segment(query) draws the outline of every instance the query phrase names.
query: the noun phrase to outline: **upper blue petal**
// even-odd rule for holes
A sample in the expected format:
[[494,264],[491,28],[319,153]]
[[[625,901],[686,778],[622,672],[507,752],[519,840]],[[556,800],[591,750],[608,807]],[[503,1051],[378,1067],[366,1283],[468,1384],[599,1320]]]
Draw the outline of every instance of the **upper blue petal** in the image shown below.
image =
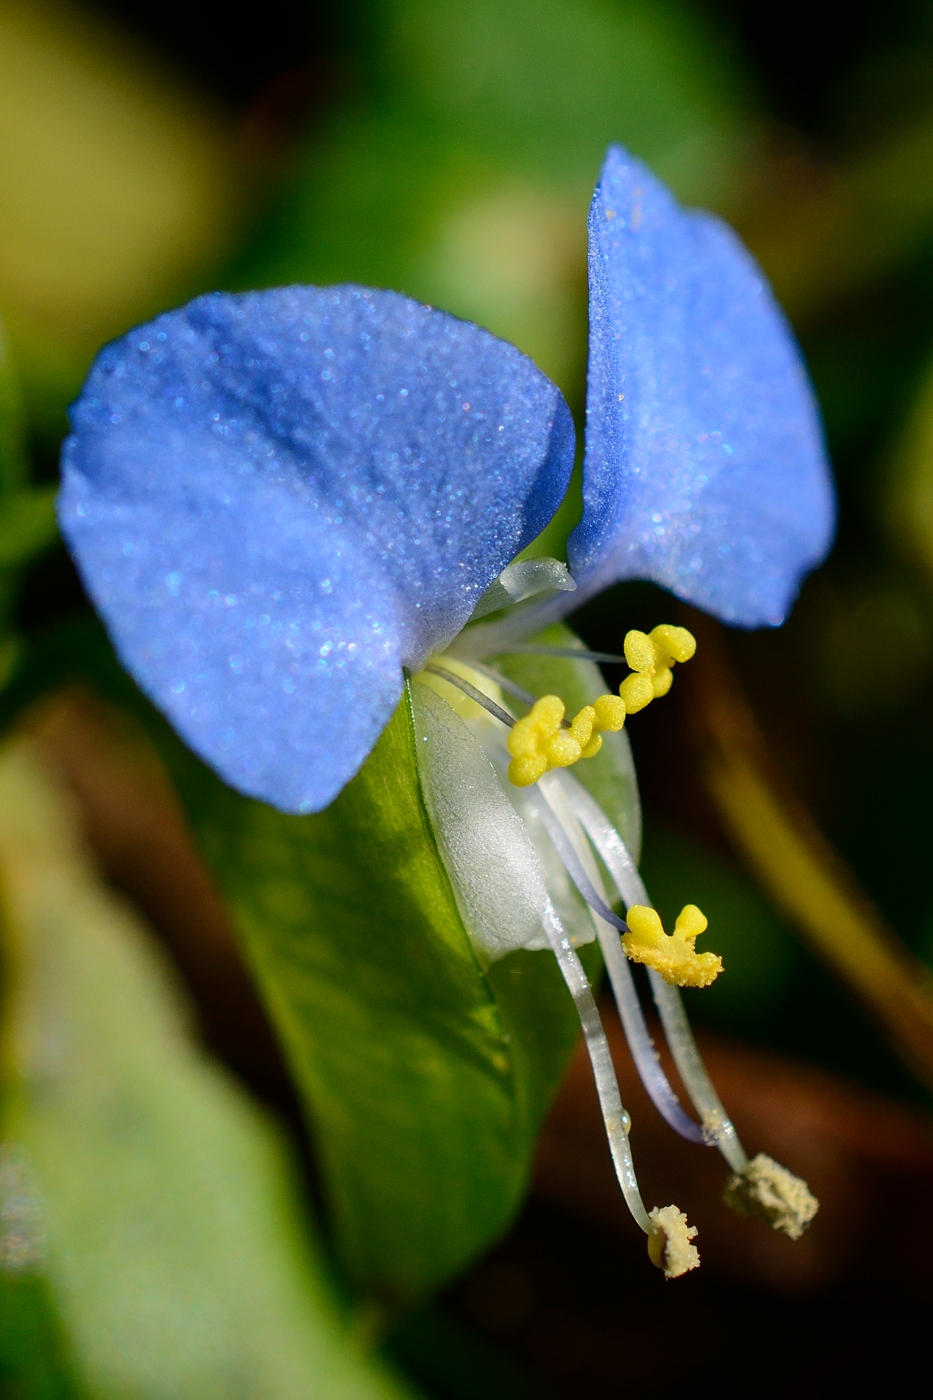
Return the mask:
[[63,530],[124,662],[189,743],[235,788],[290,811],[320,810],[364,761],[401,695],[403,665],[415,669],[460,631],[480,596],[505,565],[541,531],[563,498],[573,460],[573,423],[559,391],[518,350],[472,325],[393,293],[343,286],[203,297],[130,333],[102,351],[72,412],[73,435],[65,442],[59,512]]
[[709,214],[683,210],[646,167],[619,148],[611,148],[594,196],[589,217],[590,339],[583,519],[569,540],[569,563],[585,597],[622,578],[648,578],[731,624],[752,627],[783,622],[804,574],[824,557],[833,537],[834,497],[818,411],[795,340],[758,267],[730,229]]

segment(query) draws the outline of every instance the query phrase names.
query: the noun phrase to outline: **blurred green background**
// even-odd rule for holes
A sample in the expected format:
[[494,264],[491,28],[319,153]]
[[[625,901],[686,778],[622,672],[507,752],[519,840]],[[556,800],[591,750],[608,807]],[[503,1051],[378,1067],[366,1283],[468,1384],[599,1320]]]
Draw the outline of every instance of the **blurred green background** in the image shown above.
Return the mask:
[[[61,658],[88,611],[78,580],[55,535],[50,500],[66,409],[101,342],[202,290],[350,280],[401,290],[477,321],[516,343],[559,383],[582,424],[586,342],[585,213],[606,144],[618,140],[648,161],[681,197],[731,219],[760,259],[800,336],[820,398],[841,499],[839,543],[780,633],[729,636],[729,649],[777,764],[903,942],[933,966],[930,797],[933,755],[933,10],[927,0],[754,4],[740,0],[367,0],[251,5],[0,0],[0,312],[5,332],[0,389],[0,670],[20,685],[6,718],[68,676]],[[605,1230],[537,1200],[495,1257],[395,1330],[372,1362],[364,1344],[379,1330],[351,1301],[306,1222],[318,1206],[315,1157],[267,1028],[228,967],[195,956],[128,876],[122,881],[169,951],[87,913],[88,938],[60,924],[69,880],[88,885],[42,780],[12,757],[0,777],[0,841],[9,905],[6,1059],[39,1057],[28,1092],[10,1082],[6,1118],[40,1164],[66,1261],[49,1284],[30,1226],[28,1167],[0,1157],[0,1371],[11,1396],[349,1396],[410,1386],[441,1397],[666,1395],[690,1370],[629,1364],[629,1349],[666,1343],[637,1309],[668,1309]],[[645,875],[666,918],[689,899],[705,910],[730,974],[690,1006],[709,1032],[827,1070],[925,1114],[929,1099],[870,1020],[782,920],[729,843],[696,777],[687,713],[647,714],[634,737],[646,814]],[[765,1396],[872,1376],[892,1384],[909,1358],[864,1348],[860,1329],[887,1298],[879,1332],[903,1336],[924,1295],[898,1293],[897,1274],[843,1262],[838,1271],[784,1287],[763,1267],[716,1274],[675,1305],[709,1319],[718,1353]],[[672,606],[655,589],[629,585],[589,605],[575,623],[590,645],[618,651],[625,630],[668,618]],[[93,1077],[122,1069],[132,1022],[140,1023],[138,1071],[126,1076],[126,1128],[95,1116]],[[42,1045],[74,1020],[63,1068],[88,1090],[43,1094]],[[80,986],[119,986],[126,1025],[98,1022],[63,977],[67,965]],[[223,1070],[203,1064],[176,1024],[177,980]],[[799,1343],[769,1375],[759,1362],[767,1310]],[[128,1180],[139,1198],[159,1201],[141,1246],[118,1199]],[[817,1304],[845,1339],[833,1345],[809,1324]],[[179,1340],[174,1363],[161,1356],[157,1313]],[[557,1361],[541,1338],[562,1326],[574,1341]],[[3,1240],[23,1236],[26,1264],[9,1263]],[[51,910],[34,893],[65,880]]]

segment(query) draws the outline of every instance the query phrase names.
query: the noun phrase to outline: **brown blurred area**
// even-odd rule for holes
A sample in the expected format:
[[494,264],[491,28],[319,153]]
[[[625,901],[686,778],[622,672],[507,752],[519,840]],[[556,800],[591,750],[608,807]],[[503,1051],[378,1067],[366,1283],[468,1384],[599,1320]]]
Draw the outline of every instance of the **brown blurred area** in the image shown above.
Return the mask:
[[[879,1361],[881,1333],[897,1325],[898,1363],[907,1366],[924,1333],[910,1324],[911,1311],[924,1308],[933,1225],[924,1206],[933,1185],[933,1132],[924,1114],[810,1066],[721,1037],[702,1035],[703,1054],[749,1152],[765,1151],[807,1179],[822,1205],[810,1232],[796,1244],[732,1213],[719,1200],[728,1170],[717,1152],[683,1142],[658,1118],[636,1077],[614,1009],[602,1004],[623,1096],[633,1120],[633,1144],[643,1193],[649,1206],[675,1202],[698,1228],[703,1268],[669,1285],[647,1263],[643,1237],[628,1216],[615,1182],[585,1051],[580,1046],[541,1137],[530,1202],[510,1234],[447,1295],[442,1307],[542,1380],[537,1393],[575,1396],[664,1395],[694,1380],[696,1365],[716,1364],[720,1340],[728,1338],[729,1373],[754,1375],[756,1394],[824,1394],[831,1383],[854,1385]],[[162,941],[186,985],[205,1043],[302,1138],[303,1130],[290,1082],[212,882],[195,848],[167,779],[140,734],[88,692],[76,688],[61,692],[31,712],[25,726],[76,797],[87,837],[107,878],[143,913]]]

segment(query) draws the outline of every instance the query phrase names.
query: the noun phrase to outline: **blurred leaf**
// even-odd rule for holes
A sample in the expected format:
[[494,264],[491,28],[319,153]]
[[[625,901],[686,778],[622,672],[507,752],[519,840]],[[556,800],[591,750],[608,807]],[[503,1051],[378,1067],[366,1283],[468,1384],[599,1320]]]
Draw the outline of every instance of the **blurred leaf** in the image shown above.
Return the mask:
[[20,391],[2,324],[0,324],[0,503],[8,492],[24,484],[27,475],[25,451],[25,421]]
[[13,569],[19,567],[55,540],[57,532],[55,512],[56,487],[50,486],[21,491],[0,501],[0,569]]
[[277,1397],[385,1400],[400,1393],[395,1384],[357,1357],[341,1329],[312,1250],[279,1138],[243,1094],[190,1043],[167,973],[133,916],[98,882],[78,847],[69,805],[26,747],[16,746],[0,758],[0,862],[5,890],[4,1135],[20,1175],[19,1198],[32,1200],[31,1208],[6,1213],[6,1268],[45,1276],[84,1383],[99,1397]]
[[375,55],[371,106],[344,111],[307,144],[279,212],[236,275],[240,285],[352,280],[397,289],[476,321],[517,344],[572,395],[580,394],[585,347],[586,211],[608,142],[622,141],[654,164],[687,197],[717,204],[727,200],[739,166],[746,119],[735,73],[688,9],[646,0],[401,0],[383,7],[382,41]]
[[427,823],[417,779],[410,717],[403,703],[365,766],[326,812],[306,817],[290,817],[232,792],[184,747],[121,671],[97,622],[87,621],[49,636],[31,652],[5,699],[5,719],[37,695],[69,678],[83,677],[105,696],[134,710],[154,741],[175,783],[199,843],[227,902],[309,1112],[338,1254],[353,1284],[391,1307],[421,1296],[459,1271],[505,1228],[523,1198],[535,1139],[579,1033],[576,1015],[550,953],[520,953],[484,967],[463,928]]
[[[0,1393],[8,1400],[79,1400],[87,1394],[79,1384],[46,1279],[36,1272],[11,1268],[0,1263]],[[8,1212],[7,1200],[0,1190],[0,1211]]]
[[229,247],[233,208],[231,146],[220,120],[204,101],[164,72],[154,58],[81,8],[56,0],[5,0],[0,7],[0,303],[17,351],[28,397],[61,414],[99,343],[195,288]]
[[588,199],[606,145],[619,140],[650,162],[687,197],[710,197],[715,177],[727,171],[744,105],[742,82],[722,46],[690,6],[664,0],[420,0],[401,0],[383,5],[387,22],[382,64],[389,105],[431,117],[461,139],[508,163],[538,170],[547,180],[579,186]]
[[779,145],[768,172],[766,152],[761,163],[767,175],[759,209],[747,212],[741,221],[742,233],[772,282],[776,294],[795,324],[819,321],[873,285],[881,284],[914,263],[928,261],[933,247],[933,185],[929,174],[933,157],[933,112],[928,107],[903,125],[833,164],[814,160],[805,147],[785,153]]
[[897,551],[916,566],[929,584],[933,585],[933,371],[928,371],[922,383],[906,425],[889,465],[884,484],[883,512],[889,535]]

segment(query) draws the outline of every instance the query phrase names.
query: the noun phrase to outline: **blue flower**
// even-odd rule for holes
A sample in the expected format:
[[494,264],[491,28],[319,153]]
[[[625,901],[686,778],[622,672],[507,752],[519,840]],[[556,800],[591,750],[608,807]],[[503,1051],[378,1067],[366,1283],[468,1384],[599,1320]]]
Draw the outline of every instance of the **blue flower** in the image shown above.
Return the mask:
[[[631,762],[621,724],[666,689],[695,644],[684,628],[663,626],[625,638],[630,675],[617,697],[596,695],[569,722],[560,697],[529,694],[482,662],[615,580],[647,577],[735,625],[756,626],[782,622],[803,576],[829,548],[834,505],[817,412],[795,342],[760,273],[731,233],[710,216],[683,211],[644,166],[613,148],[595,193],[590,220],[591,326],[583,516],[567,547],[578,589],[462,633],[470,619],[568,581],[557,561],[512,563],[550,520],[566,492],[574,455],[574,427],[560,392],[517,350],[478,328],[393,293],[348,286],[205,296],[134,331],[102,352],[73,411],[59,506],[61,526],[124,663],[188,742],[231,786],[292,813],[323,809],[363,763],[400,698],[404,671],[428,673],[411,688],[423,795],[466,929],[491,958],[516,947],[551,946],[581,1015],[620,1185],[655,1262],[672,1277],[699,1262],[685,1217],[673,1207],[648,1212],[640,1195],[605,1033],[574,944],[598,936],[636,1062],[654,1103],[678,1133],[719,1147],[732,1169],[731,1200],[796,1239],[817,1207],[802,1183],[764,1156],[749,1161],[701,1063],[674,984],[711,980],[721,960],[693,948],[707,921],[692,905],[665,935],[620,834],[567,766],[614,752],[620,771]],[[700,1122],[684,1112],[653,1050],[626,957],[647,962],[666,1037]],[[503,707],[509,694],[530,710],[519,720]],[[609,907],[617,895],[630,915],[630,926]],[[615,891],[606,894],[596,854]]]

